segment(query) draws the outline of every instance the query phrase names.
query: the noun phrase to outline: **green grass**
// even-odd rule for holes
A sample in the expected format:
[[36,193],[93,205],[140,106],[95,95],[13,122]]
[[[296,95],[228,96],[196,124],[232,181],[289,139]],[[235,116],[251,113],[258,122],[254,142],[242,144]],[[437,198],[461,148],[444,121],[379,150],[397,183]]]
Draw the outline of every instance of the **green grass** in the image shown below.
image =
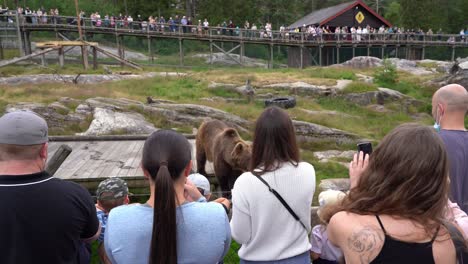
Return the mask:
[[354,93],[360,93],[369,92],[378,91],[377,87],[375,84],[371,84],[362,82],[352,82],[352,83],[346,86],[341,92],[345,94]]

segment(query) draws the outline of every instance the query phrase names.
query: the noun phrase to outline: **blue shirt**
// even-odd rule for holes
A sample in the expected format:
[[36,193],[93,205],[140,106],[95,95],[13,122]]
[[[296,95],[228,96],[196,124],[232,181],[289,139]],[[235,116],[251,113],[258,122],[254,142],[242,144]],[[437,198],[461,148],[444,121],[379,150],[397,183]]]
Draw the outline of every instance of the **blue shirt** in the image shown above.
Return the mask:
[[[177,223],[177,251],[178,263],[182,263],[186,264],[193,263],[216,263],[222,260],[229,250],[231,238],[230,228],[228,218],[222,206],[217,203],[194,202],[181,205],[176,209]],[[107,254],[112,263],[117,264],[123,263],[140,264],[148,264],[153,222],[153,208],[143,205],[127,205],[114,208],[110,213],[108,219],[104,245]]]
[[99,243],[102,243],[104,240],[104,236],[107,222],[108,216],[105,212],[101,210],[97,210],[97,217],[101,225],[101,232],[97,240],[98,240]]
[[450,166],[450,196],[453,202],[456,202],[465,213],[468,213],[468,131],[445,130],[441,130],[439,134],[444,142],[446,147]]

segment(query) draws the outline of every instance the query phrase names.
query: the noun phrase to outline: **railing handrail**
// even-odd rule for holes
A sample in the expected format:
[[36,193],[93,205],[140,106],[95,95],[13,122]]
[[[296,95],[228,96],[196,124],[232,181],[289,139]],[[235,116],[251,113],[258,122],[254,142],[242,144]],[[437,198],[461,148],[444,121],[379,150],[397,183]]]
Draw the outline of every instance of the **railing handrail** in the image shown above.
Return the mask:
[[[209,38],[215,38],[218,36],[237,38],[241,40],[262,40],[262,42],[273,42],[277,41],[299,43],[303,44],[312,43],[364,43],[371,44],[376,43],[381,44],[424,43],[441,43],[457,45],[464,44],[468,46],[468,42],[465,38],[460,41],[460,34],[445,34],[433,33],[433,34],[409,32],[380,33],[378,32],[361,34],[348,32],[343,33],[297,32],[294,30],[284,30],[246,29],[242,27],[236,27],[234,28],[214,26],[205,27],[197,24],[185,25],[181,24],[179,19],[179,24],[161,23],[156,19],[154,23],[147,21],[127,21],[119,19],[114,19],[111,25],[112,19],[106,19],[102,17],[99,19],[93,19],[89,17],[83,17],[81,22],[83,31],[100,29],[105,30],[111,30],[116,33],[128,32],[137,33],[144,33],[148,35],[161,34],[169,33],[181,36],[192,35],[209,36]],[[36,23],[28,22],[27,18],[40,17],[33,15],[20,15],[19,19],[21,27],[39,28],[44,27],[57,29],[58,27],[73,28],[77,28],[77,25],[71,23],[77,23],[77,17],[73,16],[59,16],[47,15],[47,21],[42,23],[39,19]],[[1,17],[16,17],[16,13],[0,15],[0,26],[2,22]],[[97,24],[101,20],[100,26]]]

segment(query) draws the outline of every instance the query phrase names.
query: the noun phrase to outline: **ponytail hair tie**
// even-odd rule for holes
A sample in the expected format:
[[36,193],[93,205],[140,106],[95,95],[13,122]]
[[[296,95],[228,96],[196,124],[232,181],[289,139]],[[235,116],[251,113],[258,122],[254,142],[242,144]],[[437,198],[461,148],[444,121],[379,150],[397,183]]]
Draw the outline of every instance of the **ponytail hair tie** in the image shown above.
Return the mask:
[[165,166],[167,167],[168,165],[167,161],[162,161],[164,162],[160,162],[160,167]]

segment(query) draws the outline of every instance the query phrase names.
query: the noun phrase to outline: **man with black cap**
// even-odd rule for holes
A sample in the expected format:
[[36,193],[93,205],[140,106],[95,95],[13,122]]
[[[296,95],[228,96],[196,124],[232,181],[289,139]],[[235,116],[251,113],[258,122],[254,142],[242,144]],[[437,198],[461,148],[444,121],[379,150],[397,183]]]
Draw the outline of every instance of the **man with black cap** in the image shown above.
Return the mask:
[[0,263],[79,263],[78,251],[82,241],[93,241],[98,237],[100,230],[99,222],[96,216],[96,211],[92,198],[86,189],[77,184],[52,177],[45,170],[47,158],[48,130],[46,121],[34,113],[25,111],[6,113],[0,119],[0,252]]

